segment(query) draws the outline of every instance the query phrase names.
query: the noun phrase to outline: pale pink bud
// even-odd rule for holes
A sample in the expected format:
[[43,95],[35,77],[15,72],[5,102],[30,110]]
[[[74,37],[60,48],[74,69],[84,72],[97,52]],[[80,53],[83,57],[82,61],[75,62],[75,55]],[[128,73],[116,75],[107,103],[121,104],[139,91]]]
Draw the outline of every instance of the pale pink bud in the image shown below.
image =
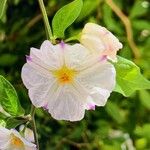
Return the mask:
[[94,23],[87,23],[84,27],[82,31],[81,37],[80,40],[81,44],[82,44],[86,47],[93,53],[97,53],[101,55],[107,55],[107,58],[112,60],[115,61],[117,60],[116,55],[118,50],[122,48],[122,45],[116,37],[110,32],[105,28]]

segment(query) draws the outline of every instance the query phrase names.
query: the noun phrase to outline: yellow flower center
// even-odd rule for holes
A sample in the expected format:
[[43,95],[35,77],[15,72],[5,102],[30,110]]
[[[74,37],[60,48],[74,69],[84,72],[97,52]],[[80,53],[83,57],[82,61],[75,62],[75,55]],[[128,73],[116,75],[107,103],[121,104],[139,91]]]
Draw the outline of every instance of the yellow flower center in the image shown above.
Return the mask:
[[11,144],[12,146],[16,148],[24,148],[24,144],[21,140],[21,139],[16,136],[13,134],[12,133]]
[[73,82],[74,78],[77,73],[77,71],[73,69],[69,68],[64,65],[63,67],[57,70],[53,71],[53,75],[57,78],[59,83],[64,84]]

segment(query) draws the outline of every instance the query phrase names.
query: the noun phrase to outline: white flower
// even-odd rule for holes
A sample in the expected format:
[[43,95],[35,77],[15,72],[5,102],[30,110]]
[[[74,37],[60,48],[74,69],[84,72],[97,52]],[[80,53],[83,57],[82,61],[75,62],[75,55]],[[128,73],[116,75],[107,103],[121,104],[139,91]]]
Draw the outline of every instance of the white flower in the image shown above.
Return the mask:
[[13,129],[9,130],[3,127],[0,127],[0,150],[36,150],[36,145],[28,141],[19,134],[19,132]]
[[115,70],[113,66],[101,57],[95,55],[91,55],[88,49],[79,44],[71,45],[66,44],[62,43],[56,45],[52,45],[49,41],[44,41],[40,48],[40,50],[35,48],[31,48],[30,55],[31,56],[27,56],[27,63],[23,66],[22,71],[22,77],[24,85],[29,89],[29,96],[33,104],[37,107],[42,107],[46,108],[49,112],[55,119],[62,120],[66,120],[75,121],[80,120],[84,117],[85,109],[94,109],[94,105],[104,106],[114,87],[115,83]]
[[81,44],[82,44],[86,47],[91,50],[92,53],[100,53],[101,55],[105,55],[110,59],[113,61],[117,61],[116,54],[118,50],[122,48],[122,45],[116,37],[104,27],[98,25],[94,23],[87,23],[84,27],[81,34],[80,40]]

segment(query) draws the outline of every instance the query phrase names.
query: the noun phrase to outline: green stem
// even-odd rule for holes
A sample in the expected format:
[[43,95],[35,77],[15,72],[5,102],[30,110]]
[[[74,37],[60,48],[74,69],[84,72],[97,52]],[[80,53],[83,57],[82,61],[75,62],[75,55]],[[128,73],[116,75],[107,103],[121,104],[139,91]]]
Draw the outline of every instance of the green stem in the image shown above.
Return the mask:
[[34,135],[35,143],[37,147],[37,150],[39,150],[39,146],[38,137],[36,126],[35,121],[35,116],[34,118],[35,114],[35,108],[32,104],[30,115],[31,113],[31,119],[32,117],[31,122],[31,123]]
[[47,37],[49,40],[54,39],[51,37],[53,37],[50,25],[48,19],[48,18],[44,4],[43,0],[38,0],[39,4],[42,14],[45,26]]

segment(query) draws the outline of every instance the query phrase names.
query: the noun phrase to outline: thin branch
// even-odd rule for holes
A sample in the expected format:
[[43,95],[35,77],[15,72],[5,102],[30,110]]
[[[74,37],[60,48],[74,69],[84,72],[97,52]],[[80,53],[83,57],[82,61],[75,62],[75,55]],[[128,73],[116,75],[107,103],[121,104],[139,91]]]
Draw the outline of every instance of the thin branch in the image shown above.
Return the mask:
[[62,142],[65,143],[69,144],[77,148],[81,148],[85,147],[88,148],[89,143],[77,143],[68,139],[64,138],[63,138]]
[[37,147],[37,150],[39,150],[39,146],[38,137],[36,126],[35,121],[35,116],[34,118],[35,114],[35,108],[32,104],[31,108],[31,112],[30,113],[32,118],[30,122],[31,122],[32,127],[34,135],[35,143]]
[[[34,26],[34,25],[42,19],[42,14],[38,14],[30,20],[27,24],[26,27],[30,28]],[[48,16],[52,15],[58,8],[58,5],[56,5],[50,8],[48,8],[47,13]],[[49,11],[50,10],[52,11]]]
[[129,45],[131,48],[134,55],[135,59],[139,59],[140,57],[140,53],[138,48],[135,43],[133,38],[133,34],[130,20],[129,19],[121,10],[113,1],[114,0],[105,0],[106,2],[116,14],[121,20],[123,23],[125,27],[127,35],[127,38]]
[[27,23],[26,27],[30,28],[36,24],[36,23],[42,19],[42,14],[39,14],[33,18]]

